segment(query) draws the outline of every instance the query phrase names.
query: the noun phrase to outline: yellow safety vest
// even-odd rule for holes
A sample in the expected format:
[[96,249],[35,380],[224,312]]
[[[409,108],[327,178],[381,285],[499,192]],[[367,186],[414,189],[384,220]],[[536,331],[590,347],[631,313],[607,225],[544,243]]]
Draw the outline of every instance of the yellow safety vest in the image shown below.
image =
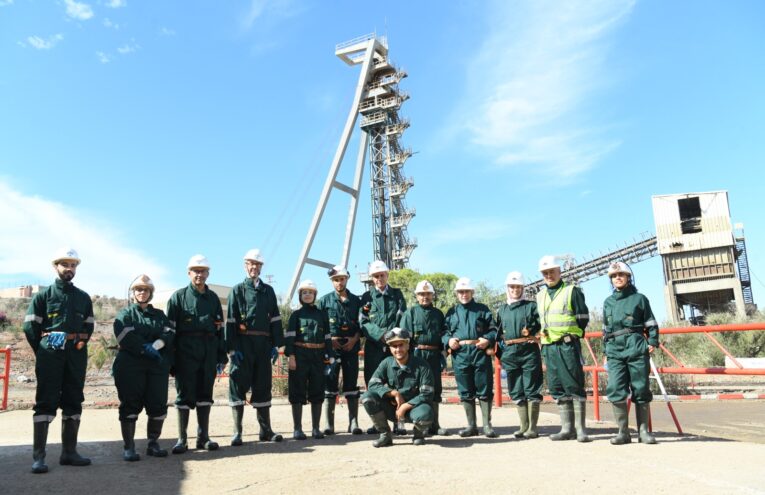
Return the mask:
[[584,332],[578,327],[572,305],[572,295],[574,286],[563,282],[561,286],[553,294],[551,298],[546,287],[537,293],[537,303],[542,330],[541,341],[542,344],[550,344],[559,340],[566,334],[571,334],[582,337]]

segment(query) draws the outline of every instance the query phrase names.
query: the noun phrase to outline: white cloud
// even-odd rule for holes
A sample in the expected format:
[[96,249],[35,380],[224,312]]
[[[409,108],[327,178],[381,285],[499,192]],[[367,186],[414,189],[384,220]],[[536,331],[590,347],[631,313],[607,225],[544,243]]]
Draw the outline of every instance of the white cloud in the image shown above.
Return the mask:
[[163,26],[160,30],[160,35],[165,36],[173,36],[177,33],[173,30]]
[[99,61],[103,64],[109,63],[111,61],[111,57],[110,55],[100,51],[96,51],[96,55]]
[[63,40],[63,34],[56,34],[51,36],[46,39],[44,39],[38,36],[29,36],[27,39],[28,44],[34,48],[40,50],[48,50],[54,47],[59,42]]
[[14,3],[14,0],[0,0],[0,7],[11,5]]
[[110,0],[105,3],[106,7],[115,9],[118,8],[125,7],[127,3],[126,0]]
[[474,61],[468,66],[469,81],[466,96],[459,109],[457,122],[463,122],[473,143],[495,156],[496,166],[525,166],[541,174],[570,179],[593,168],[603,156],[619,146],[619,140],[605,135],[606,123],[593,123],[588,106],[597,90],[608,84],[605,62],[609,36],[632,12],[634,0],[571,1],[562,3],[551,1],[520,0],[511,2],[495,2],[490,12],[488,34]]
[[19,279],[23,276],[46,280],[55,278],[50,263],[51,254],[59,247],[70,246],[77,250],[82,260],[75,279],[77,285],[91,294],[102,294],[125,297],[127,284],[139,273],[148,273],[160,289],[167,287],[165,282],[167,270],[129,242],[119,230],[97,218],[88,212],[79,211],[71,206],[18,192],[0,179],[0,223],[3,227],[3,234],[0,238],[0,273]]
[[108,18],[103,19],[103,25],[107,28],[118,30],[119,30],[120,26],[116,23],[112,21]]
[[93,17],[94,13],[92,9],[88,4],[77,2],[73,0],[65,0],[66,8],[66,14],[70,17],[80,20],[87,20]]
[[292,17],[302,12],[304,8],[298,5],[292,0],[251,0],[249,7],[246,12],[242,17],[240,21],[244,30],[250,30],[258,20],[262,20],[268,16],[273,19],[282,19]]
[[267,0],[252,0],[249,8],[247,12],[242,19],[242,24],[245,29],[250,29],[258,18],[264,13],[267,4]]
[[135,52],[136,50],[140,48],[140,46],[139,45],[134,42],[136,41],[131,40],[131,42],[124,44],[121,46],[117,48],[117,50],[120,54],[124,55]]

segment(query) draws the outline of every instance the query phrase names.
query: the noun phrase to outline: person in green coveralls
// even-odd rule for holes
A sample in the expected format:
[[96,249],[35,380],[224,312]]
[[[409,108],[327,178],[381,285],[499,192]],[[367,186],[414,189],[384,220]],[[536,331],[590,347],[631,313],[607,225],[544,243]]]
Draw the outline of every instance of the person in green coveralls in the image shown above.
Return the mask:
[[335,266],[327,272],[335,290],[319,298],[317,307],[327,313],[332,339],[332,345],[336,358],[332,371],[326,380],[324,407],[324,434],[331,435],[335,433],[334,425],[336,400],[339,392],[338,385],[340,372],[342,372],[342,393],[348,405],[349,425],[347,431],[355,435],[363,433],[358,423],[359,389],[358,385],[360,338],[360,331],[358,319],[361,305],[360,298],[347,289],[349,274],[345,267]]
[[69,247],[56,252],[51,263],[58,277],[55,282],[34,296],[24,320],[23,329],[27,340],[35,354],[35,374],[37,383],[33,419],[33,473],[45,473],[49,470],[45,462],[48,427],[55,417],[58,408],[62,408],[62,452],[60,458],[60,465],[86,466],[91,463],[90,459],[80,456],[76,450],[79,426],[84,398],[83,392],[87,362],[87,343],[94,330],[94,320],[92,302],[88,294],[73,285],[72,280],[81,261],[77,252]]
[[614,262],[609,267],[608,272],[614,291],[604,302],[603,315],[604,326],[603,331],[608,374],[607,396],[612,405],[618,429],[617,435],[609,441],[616,446],[631,442],[628,424],[628,407],[627,400],[631,399],[635,405],[639,443],[655,444],[657,439],[649,432],[650,404],[652,397],[649,384],[650,362],[650,355],[659,345],[659,328],[650,306],[649,300],[635,288],[630,267],[622,262]]
[[291,314],[285,334],[285,354],[288,358],[288,387],[294,427],[293,438],[297,440],[305,440],[306,436],[302,430],[302,411],[307,398],[311,405],[312,438],[321,439],[325,437],[320,428],[320,419],[325,387],[325,366],[330,369],[334,360],[328,319],[326,313],[316,307],[317,288],[312,280],[303,280],[298,287],[298,296],[301,307]]
[[[373,287],[362,295],[359,320],[364,338],[364,378],[368,389],[370,379],[382,360],[386,357],[387,350],[383,339],[387,331],[397,326],[403,313],[406,309],[406,302],[400,289],[394,288],[388,284],[389,270],[385,263],[379,260],[375,260],[370,264],[368,272],[373,282]],[[405,434],[405,430],[397,425],[394,429],[395,434]],[[374,434],[378,431],[372,426],[367,430],[367,434]]]
[[428,280],[421,280],[415,288],[415,294],[418,303],[405,311],[400,323],[400,327],[410,332],[412,339],[411,345],[413,355],[421,358],[429,364],[434,377],[434,390],[433,405],[434,419],[428,430],[430,435],[449,435],[448,431],[439,425],[439,404],[442,400],[442,387],[441,374],[446,366],[446,359],[443,351],[444,313],[433,305],[435,293],[433,286]]
[[392,355],[382,361],[370,380],[368,390],[362,395],[362,402],[380,435],[372,444],[376,448],[392,445],[392,435],[388,421],[400,422],[409,421],[414,422],[414,432],[412,441],[413,445],[424,445],[425,432],[433,420],[432,402],[434,389],[434,380],[430,365],[419,357],[411,355],[409,351],[411,334],[406,329],[394,328],[385,333],[384,339]]
[[449,309],[445,317],[445,333],[443,338],[444,344],[450,348],[459,397],[465,411],[468,426],[459,432],[460,437],[469,437],[478,435],[476,420],[475,398],[478,398],[482,414],[484,436],[495,439],[498,435],[491,425],[491,410],[493,394],[493,371],[492,358],[497,332],[492,314],[487,306],[474,300],[473,296],[475,290],[471,280],[465,276],[456,281],[455,290],[459,302]]
[[195,255],[190,258],[187,267],[190,284],[186,287],[174,292],[167,304],[167,315],[176,332],[174,367],[176,392],[175,404],[178,417],[178,441],[171,451],[175,454],[182,454],[188,450],[187,431],[191,409],[196,409],[198,426],[197,431],[196,448],[210,451],[218,449],[218,443],[211,440],[209,436],[209,422],[211,407],[213,403],[213,390],[217,369],[223,369],[227,361],[225,345],[223,337],[223,309],[218,295],[207,286],[206,281],[209,277],[210,263],[204,255]]
[[539,269],[547,286],[537,293],[537,308],[540,318],[542,351],[547,367],[547,383],[549,391],[558,404],[561,420],[561,432],[549,436],[554,441],[575,439],[580,442],[590,442],[586,429],[586,393],[580,340],[589,321],[589,311],[586,305],[584,295],[580,288],[562,280],[560,266],[553,255],[540,258]]
[[501,305],[497,313],[498,345],[501,355],[501,364],[506,373],[508,393],[516,405],[521,427],[513,434],[517,438],[538,438],[537,425],[542,394],[543,378],[541,356],[537,338],[540,326],[536,302],[524,300],[524,277],[519,271],[509,272],[506,278],[506,302]]
[[149,277],[144,274],[137,277],[130,285],[132,296],[131,304],[119,312],[114,321],[113,328],[119,349],[113,365],[113,373],[120,403],[119,414],[124,445],[123,460],[128,461],[138,461],[141,457],[135,452],[134,434],[138,415],[144,407],[148,416],[147,427],[148,444],[146,454],[155,457],[167,457],[167,450],[161,449],[158,442],[167,413],[169,370],[172,363],[175,332],[165,314],[149,304],[155,291],[155,286]]
[[272,391],[272,366],[278,359],[278,347],[283,346],[283,335],[280,313],[274,289],[259,278],[264,261],[260,249],[251,249],[244,255],[244,267],[248,278],[233,287],[228,300],[228,311],[225,329],[225,342],[230,364],[229,393],[229,403],[232,408],[234,424],[231,446],[242,446],[242,423],[247,394],[252,388],[251,404],[256,410],[260,430],[259,437],[260,441],[282,442],[282,435],[274,433],[271,427],[270,414]]

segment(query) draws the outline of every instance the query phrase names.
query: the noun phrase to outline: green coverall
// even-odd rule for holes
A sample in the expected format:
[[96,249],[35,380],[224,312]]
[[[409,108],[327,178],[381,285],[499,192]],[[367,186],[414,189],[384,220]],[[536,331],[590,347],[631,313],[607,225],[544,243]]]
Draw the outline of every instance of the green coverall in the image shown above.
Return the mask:
[[[501,364],[507,375],[507,386],[509,394],[514,403],[519,404],[526,402],[541,402],[543,381],[542,365],[540,349],[535,341],[501,345]],[[521,300],[510,304],[503,303],[497,313],[498,341],[506,341],[535,336],[541,329],[536,302]],[[521,333],[525,328],[528,332],[525,336]]]
[[[347,297],[346,301],[341,301],[335,290],[325,295],[318,301],[317,307],[325,311],[327,315],[332,339],[338,339],[341,345],[346,343],[347,339],[360,335],[360,331],[358,318],[362,300],[346,289]],[[358,386],[359,358],[360,343],[358,341],[351,351],[336,350],[335,354],[340,360],[340,368],[343,378],[342,395],[347,398],[358,398],[360,394]],[[335,399],[338,394],[338,382],[340,373],[335,373],[325,381],[325,399]]]
[[434,381],[433,374],[427,362],[410,354],[409,359],[405,366],[399,365],[393,356],[386,357],[373,374],[368,385],[368,389],[362,396],[362,404],[367,412],[371,417],[383,410],[389,421],[397,422],[395,400],[385,396],[389,391],[396,390],[402,394],[404,400],[414,406],[406,415],[406,420],[411,421],[420,432],[424,432],[433,420],[433,411],[432,404],[434,388]]
[[[325,386],[325,356],[329,357],[334,355],[331,344],[331,337],[327,315],[313,304],[302,304],[300,308],[291,314],[285,334],[285,356],[295,356],[296,370],[288,370],[289,403],[302,405],[306,403],[306,399],[313,404],[319,404],[323,402]],[[303,348],[299,344],[321,345],[321,348]]]
[[406,302],[401,291],[388,285],[383,293],[373,287],[361,297],[361,308],[359,320],[365,340],[364,347],[364,376],[367,386],[378,366],[386,356],[387,348],[383,342],[383,337],[387,331],[397,326],[403,313],[406,309]]
[[[434,391],[433,402],[439,404],[442,400],[441,361],[442,357],[441,353],[443,349],[444,315],[442,311],[432,305],[424,306],[417,304],[404,312],[399,326],[409,331],[413,336],[410,346],[410,354],[426,361],[430,367],[434,378]],[[420,346],[428,348],[418,348]]]

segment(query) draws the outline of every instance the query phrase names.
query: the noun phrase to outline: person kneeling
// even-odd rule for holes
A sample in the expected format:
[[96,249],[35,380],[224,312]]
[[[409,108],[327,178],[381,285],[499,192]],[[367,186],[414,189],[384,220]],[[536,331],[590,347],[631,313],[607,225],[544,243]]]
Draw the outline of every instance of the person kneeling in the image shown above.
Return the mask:
[[373,443],[374,448],[392,445],[392,433],[388,422],[411,421],[414,425],[413,445],[424,445],[425,432],[432,423],[434,415],[432,404],[434,392],[434,378],[430,367],[426,361],[409,353],[410,332],[400,328],[394,328],[385,334],[384,340],[392,355],[383,360],[370,379],[368,390],[362,397],[363,405],[381,436]]

